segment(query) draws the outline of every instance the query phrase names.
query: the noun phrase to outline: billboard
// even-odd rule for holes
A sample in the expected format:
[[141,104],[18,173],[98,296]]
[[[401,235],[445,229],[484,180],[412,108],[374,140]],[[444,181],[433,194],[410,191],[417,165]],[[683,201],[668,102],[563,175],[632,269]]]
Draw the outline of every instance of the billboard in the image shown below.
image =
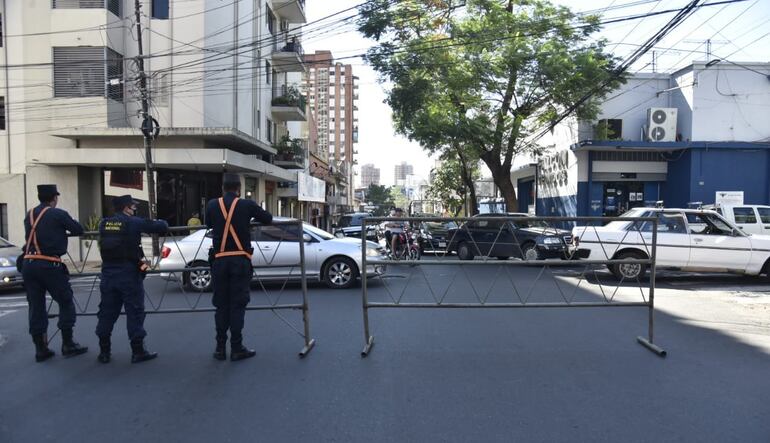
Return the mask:
[[297,182],[298,188],[298,200],[302,201],[324,203],[326,200],[326,182],[303,172],[298,172]]

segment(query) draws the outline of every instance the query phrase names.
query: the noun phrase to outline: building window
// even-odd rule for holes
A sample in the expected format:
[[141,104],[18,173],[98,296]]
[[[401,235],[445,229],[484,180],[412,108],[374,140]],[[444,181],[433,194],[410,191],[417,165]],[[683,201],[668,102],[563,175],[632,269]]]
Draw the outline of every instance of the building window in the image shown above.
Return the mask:
[[275,33],[275,23],[276,19],[274,14],[271,9],[267,6],[267,24],[269,32],[271,35]]
[[169,19],[169,0],[152,0],[152,18],[157,19]]
[[123,76],[123,56],[111,49],[107,48],[106,51],[106,68],[108,80],[107,89],[107,97],[114,100],[122,102],[123,98],[124,77]]
[[3,29],[2,14],[0,14],[0,47],[3,47]]
[[52,8],[57,9],[106,9],[121,18],[121,0],[52,0]]
[[6,114],[5,99],[4,97],[0,97],[0,130],[6,130]]
[[169,95],[170,95],[168,74],[159,74],[153,77],[152,76],[151,101],[155,106],[164,107],[169,107]]
[[267,129],[267,138],[268,142],[273,142],[273,125],[271,120],[270,119],[266,119]]
[[80,47],[53,47],[54,71],[54,97],[107,97],[119,101],[123,101],[123,56],[109,48],[101,47],[80,46]]
[[9,235],[8,230],[8,223],[7,204],[3,203],[0,206],[0,237],[7,239]]
[[271,84],[271,78],[272,70],[271,65],[269,61],[266,61],[265,64],[266,82],[268,85]]

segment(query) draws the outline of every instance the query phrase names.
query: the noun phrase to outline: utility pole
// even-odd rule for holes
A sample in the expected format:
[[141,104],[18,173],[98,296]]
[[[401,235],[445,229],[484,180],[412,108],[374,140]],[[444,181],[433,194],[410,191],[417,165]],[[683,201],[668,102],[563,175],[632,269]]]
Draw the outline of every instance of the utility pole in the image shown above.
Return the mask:
[[[145,174],[147,178],[148,193],[149,215],[149,219],[156,219],[157,215],[157,211],[155,181],[153,169],[152,150],[153,133],[157,129],[155,121],[149,114],[149,110],[147,78],[144,68],[143,50],[141,20],[141,0],[135,0],[135,6],[136,28],[138,47],[138,55],[136,59],[139,75],[139,87],[141,98],[142,112],[141,110],[142,122],[141,128],[144,138],[145,164]],[[158,235],[153,235],[152,247],[153,257],[159,257],[159,252]]]

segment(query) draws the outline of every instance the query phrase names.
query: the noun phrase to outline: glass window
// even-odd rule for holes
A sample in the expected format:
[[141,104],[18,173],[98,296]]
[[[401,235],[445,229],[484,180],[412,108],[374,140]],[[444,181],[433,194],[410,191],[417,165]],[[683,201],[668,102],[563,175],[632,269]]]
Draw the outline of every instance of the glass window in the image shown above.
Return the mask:
[[757,222],[756,215],[753,208],[749,207],[737,207],[733,209],[735,223],[742,224],[752,224]]
[[770,224],[770,208],[757,208],[758,213],[762,223],[769,224]]
[[728,223],[721,219],[718,215],[705,213],[701,214],[689,213],[687,216],[691,234],[706,235],[732,235],[734,229]]
[[152,18],[157,19],[169,19],[169,0],[152,0]]
[[259,242],[299,242],[299,230],[297,225],[267,225],[265,226],[257,226],[252,232],[253,240]]
[[5,130],[6,128],[6,114],[5,103],[5,99],[4,97],[0,97],[0,130]]
[[[657,225],[658,233],[679,233],[683,234],[686,233],[684,218],[681,214],[675,213],[666,213],[658,212],[657,215],[658,223]],[[654,224],[650,222],[642,222],[640,230],[642,232],[652,232]],[[642,217],[656,216],[653,213],[646,213]],[[636,230],[636,227],[631,227],[630,230]]]
[[335,238],[333,235],[314,226],[304,223],[303,225],[305,230],[314,235],[324,240],[330,240]]

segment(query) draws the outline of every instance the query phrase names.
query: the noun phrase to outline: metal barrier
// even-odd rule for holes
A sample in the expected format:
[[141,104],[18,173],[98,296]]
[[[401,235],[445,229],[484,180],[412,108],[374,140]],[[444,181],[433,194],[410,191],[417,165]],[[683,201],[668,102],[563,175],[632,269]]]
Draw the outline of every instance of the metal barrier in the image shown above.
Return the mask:
[[[316,344],[310,335],[304,233],[302,220],[285,221],[275,221],[270,225],[252,224],[252,233],[254,249],[252,264],[258,262],[254,266],[254,277],[267,301],[266,304],[246,306],[247,311],[270,311],[281,321],[304,339],[304,345],[298,355],[305,357]],[[171,227],[167,233],[190,234],[181,239],[175,236],[163,236],[160,245],[166,257],[154,257],[147,275],[162,277],[166,282],[159,299],[155,300],[145,290],[146,314],[164,314],[214,312],[214,307],[198,307],[207,289],[197,290],[186,289],[186,281],[192,274],[208,276],[210,282],[211,272],[208,257],[211,240],[207,235],[207,226]],[[86,245],[85,257],[81,257],[80,266],[68,252],[64,260],[72,267],[71,278],[73,289],[87,289],[88,295],[84,301],[74,297],[78,316],[96,316],[99,311],[89,310],[101,276],[95,265],[89,270],[89,257],[100,255],[92,250],[98,241],[99,232],[85,232],[80,238]],[[301,303],[279,303],[289,280],[300,280],[302,296]],[[163,305],[173,303],[166,298],[169,287],[174,282],[179,283],[186,306],[168,308]],[[302,310],[302,331],[280,314],[280,310]],[[282,283],[276,297],[272,298],[264,284],[266,280]],[[275,273],[269,277],[263,274],[278,267],[285,272],[285,277]],[[254,238],[254,232],[270,226],[270,233],[261,232],[260,237]],[[283,260],[287,256],[296,257],[298,261],[277,262],[277,256]],[[48,306],[50,319],[58,316],[50,312],[53,301]],[[168,265],[171,254],[175,255],[172,265]],[[188,291],[193,293],[192,303]],[[263,238],[269,238],[275,241],[267,241]],[[291,249],[285,255],[285,249]]]
[[[361,356],[366,357],[373,349],[374,339],[370,332],[369,310],[380,308],[576,308],[621,307],[646,307],[648,311],[648,337],[637,336],[637,342],[663,358],[667,353],[653,342],[658,219],[653,217],[613,218],[591,217],[535,217],[500,215],[492,217],[455,218],[394,218],[390,217],[364,218],[362,225],[363,232],[369,224],[396,222],[410,224],[423,234],[425,223],[446,224],[445,241],[436,243],[434,237],[421,242],[424,246],[430,244],[434,252],[434,259],[413,260],[409,254],[391,252],[387,260],[378,259],[375,264],[409,269],[407,281],[399,296],[395,297],[383,275],[370,278],[362,272],[362,301],[365,344]],[[547,270],[553,278],[561,298],[558,302],[535,302],[529,301],[537,283]],[[425,266],[448,266],[458,268],[462,272],[452,272],[451,280],[442,294],[437,295],[423,268]],[[405,302],[403,299],[415,270],[420,272],[427,286],[431,300],[427,302]],[[496,266],[497,272],[487,292],[481,296],[476,289],[466,268],[481,269],[486,266]],[[476,302],[447,302],[446,297],[459,274],[467,277]],[[571,297],[567,297],[551,268],[576,268],[583,268]],[[510,269],[521,268],[541,268],[523,298],[511,277]],[[600,301],[581,301],[575,299],[581,284],[590,270],[598,282],[601,293]],[[505,274],[517,298],[507,302],[490,302],[490,296],[502,270]],[[635,272],[642,274],[629,280],[638,283],[641,301],[617,301],[616,297],[627,277]],[[607,266],[615,272],[622,273],[612,294],[606,293],[597,273],[598,266]],[[380,280],[392,302],[370,302],[369,283],[373,280]],[[615,238],[603,240],[596,223],[622,222]],[[566,235],[564,231],[556,231],[552,224],[584,224]],[[362,261],[365,270],[368,259],[366,238],[362,238]],[[646,296],[641,281],[645,267],[649,267],[649,279]],[[547,260],[542,256],[549,252],[566,253],[558,260]],[[590,248],[580,248],[581,241],[575,237],[585,238]],[[591,251],[587,259],[580,258],[584,251]],[[456,260],[452,255],[453,251],[459,253]],[[557,238],[552,241],[545,238]],[[436,250],[445,247],[444,251]]]

